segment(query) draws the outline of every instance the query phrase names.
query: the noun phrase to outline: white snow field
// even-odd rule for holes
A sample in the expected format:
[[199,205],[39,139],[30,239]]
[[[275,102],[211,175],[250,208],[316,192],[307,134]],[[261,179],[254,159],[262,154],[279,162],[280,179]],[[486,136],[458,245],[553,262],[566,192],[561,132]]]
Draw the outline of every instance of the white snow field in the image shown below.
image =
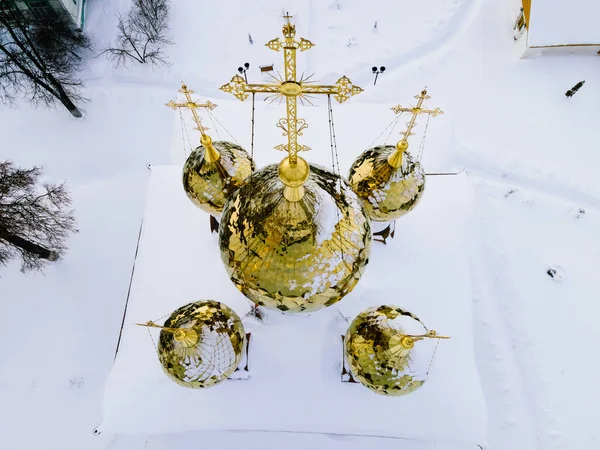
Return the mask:
[[[414,257],[422,266],[425,259],[410,239],[416,231],[410,226],[429,214],[428,231],[441,252],[431,267],[447,264],[454,271],[452,252],[467,263],[471,286],[470,301],[475,364],[487,412],[487,445],[493,450],[589,450],[599,448],[598,414],[600,366],[593,357],[600,335],[594,321],[600,311],[597,269],[600,265],[600,190],[598,142],[600,138],[600,57],[557,53],[524,60],[511,32],[520,2],[497,0],[387,0],[364,2],[358,0],[274,2],[177,0],[171,3],[173,47],[168,49],[171,67],[114,69],[102,57],[91,59],[85,73],[87,103],[83,120],[72,119],[64,109],[33,109],[22,100],[15,108],[0,108],[0,157],[24,166],[44,164],[48,181],[67,180],[73,194],[80,233],[71,239],[68,255],[41,274],[22,275],[16,263],[0,269],[0,423],[1,449],[112,450],[161,450],[190,447],[324,449],[403,448],[404,442],[395,438],[360,437],[352,433],[330,434],[298,429],[289,432],[247,431],[190,431],[173,434],[92,434],[103,418],[102,401],[119,334],[150,176],[145,165],[181,165],[188,145],[177,113],[165,107],[184,80],[198,97],[219,104],[213,114],[245,148],[250,149],[250,102],[241,103],[219,90],[245,61],[251,63],[250,81],[261,81],[257,66],[272,63],[281,69],[281,56],[262,45],[280,35],[282,10],[294,15],[298,33],[317,45],[299,58],[299,68],[324,83],[333,83],[344,74],[366,90],[345,104],[333,106],[342,174],[363,149],[388,137],[380,132],[395,118],[389,107],[408,103],[426,84],[432,97],[426,105],[443,108],[445,114],[430,120],[423,162],[427,172],[467,169],[460,180],[447,179],[447,191],[466,203],[460,208],[470,212],[468,245],[455,245],[444,207],[437,215],[426,198],[408,217],[397,222],[396,237],[385,246],[375,243],[372,251],[373,265],[358,285],[356,295],[377,285],[378,274]],[[443,333],[452,316],[442,316],[452,299],[444,295],[434,270],[396,274],[398,283],[374,302],[410,305],[418,315],[418,301],[409,298],[420,284],[443,294],[427,300],[428,325]],[[255,157],[259,167],[282,157],[271,147],[285,139],[274,125],[284,110],[257,99]],[[313,148],[306,158],[326,166],[330,161],[326,100],[316,98],[314,107],[300,107],[300,115],[310,122],[302,141]],[[87,31],[94,35],[98,50],[114,37],[115,13],[129,8],[129,0],[89,0],[87,7]],[[413,397],[387,399],[398,409],[435,390],[453,345],[441,342],[431,380]],[[418,150],[426,119],[420,117],[410,150]],[[355,403],[357,414],[373,415],[369,400]],[[564,92],[582,79],[587,83],[569,100]],[[230,139],[225,130],[207,121],[215,138]],[[450,393],[465,410],[471,406],[458,389]],[[338,304],[340,310],[355,314],[350,296]],[[387,67],[374,86],[371,66]],[[470,184],[475,194],[462,197],[464,190],[452,186]],[[208,231],[208,218],[199,211],[196,220]],[[393,143],[405,121],[403,117],[388,141]],[[309,334],[314,313],[301,324]],[[188,120],[187,128],[192,143],[198,140]],[[297,396],[292,389],[287,407],[292,409]],[[446,181],[440,176],[431,183],[431,190]],[[258,401],[254,414],[259,417],[264,406]],[[173,291],[173,305],[181,293]]]

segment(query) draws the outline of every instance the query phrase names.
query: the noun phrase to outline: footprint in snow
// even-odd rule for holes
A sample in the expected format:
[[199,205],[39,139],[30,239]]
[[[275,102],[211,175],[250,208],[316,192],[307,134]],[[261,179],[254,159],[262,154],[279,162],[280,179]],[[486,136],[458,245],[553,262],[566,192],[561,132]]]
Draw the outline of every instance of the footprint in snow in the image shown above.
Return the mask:
[[559,282],[563,280],[564,277],[564,273],[562,269],[556,266],[552,267],[549,267],[546,272],[549,277],[555,281]]
[[77,388],[81,388],[85,383],[83,377],[76,377],[74,378],[69,380],[70,385],[69,387],[70,389]]

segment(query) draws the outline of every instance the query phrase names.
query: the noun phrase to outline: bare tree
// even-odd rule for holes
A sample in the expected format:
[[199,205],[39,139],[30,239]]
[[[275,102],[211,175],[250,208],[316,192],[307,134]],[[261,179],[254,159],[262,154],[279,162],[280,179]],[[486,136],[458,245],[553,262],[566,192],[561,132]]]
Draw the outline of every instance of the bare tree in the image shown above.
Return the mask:
[[34,104],[52,105],[57,99],[76,117],[83,117],[75,103],[84,100],[79,91],[83,84],[77,73],[83,63],[85,52],[90,49],[91,43],[85,34],[77,30],[66,17],[57,16],[50,19],[37,17],[31,13],[21,11],[12,0],[0,0],[0,102],[13,103],[18,95],[28,96]]
[[41,168],[24,169],[16,168],[12,162],[0,162],[0,264],[4,265],[12,258],[20,256],[22,262],[21,271],[40,270],[49,261],[56,261],[66,250],[65,241],[70,234],[76,232],[74,214],[70,208],[71,200],[64,184],[53,185],[49,184],[39,185],[39,179],[42,174]]
[[125,66],[128,62],[133,61],[143,64],[149,63],[154,64],[168,64],[164,50],[164,45],[171,45],[172,42],[167,35],[169,30],[168,24],[169,16],[169,9],[168,0],[134,0],[133,6],[125,17],[118,16],[118,34],[115,42],[103,52],[108,54],[110,59],[114,61],[117,66]]

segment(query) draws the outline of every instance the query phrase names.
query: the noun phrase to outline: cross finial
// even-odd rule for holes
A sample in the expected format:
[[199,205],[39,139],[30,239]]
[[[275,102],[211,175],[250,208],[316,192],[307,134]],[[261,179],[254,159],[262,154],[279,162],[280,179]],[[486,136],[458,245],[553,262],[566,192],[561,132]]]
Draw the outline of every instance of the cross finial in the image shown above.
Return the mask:
[[397,151],[393,153],[389,156],[388,161],[393,167],[400,167],[402,163],[402,153],[408,149],[408,138],[413,135],[412,130],[416,124],[416,119],[419,114],[429,114],[434,117],[435,117],[444,113],[439,107],[432,110],[424,109],[423,106],[423,102],[431,98],[427,93],[427,85],[420,94],[413,97],[418,100],[416,106],[406,107],[398,105],[391,108],[396,114],[400,114],[404,112],[410,112],[412,115],[410,120],[407,124],[407,129],[400,133],[404,136],[396,145]]
[[200,131],[201,135],[206,135],[205,128],[202,124],[201,119],[198,114],[197,111],[198,108],[205,108],[209,110],[213,110],[217,105],[209,101],[203,104],[194,101],[191,96],[195,91],[188,89],[187,85],[182,82],[182,88],[177,92],[183,93],[185,96],[187,101],[184,103],[177,103],[172,100],[165,104],[175,110],[178,108],[188,108],[192,111],[193,117],[197,125],[196,130]]
[[401,334],[398,336],[400,344],[403,348],[408,350],[414,347],[415,342],[428,338],[429,339],[450,339],[450,336],[441,336],[437,334],[435,330],[430,330],[425,334],[417,335]]
[[283,26],[283,35],[289,40],[293,40],[296,32],[295,25],[291,23],[290,19],[294,18],[288,13],[290,12],[286,12],[286,13],[283,17],[286,21],[286,22]]
[[189,108],[191,111],[195,122],[197,126],[193,128],[201,132],[201,144],[206,148],[205,159],[209,162],[213,162],[219,159],[219,154],[212,144],[212,138],[205,133],[207,128],[203,126],[201,119],[196,109],[203,108],[212,110],[218,106],[208,100],[204,103],[199,103],[194,101],[191,96],[195,91],[188,89],[187,85],[182,82],[182,87],[178,92],[183,93],[186,98],[186,103],[178,103],[173,100],[170,101],[165,105],[175,110],[179,108]]
[[150,328],[159,328],[163,331],[170,333],[172,333],[175,340],[180,342],[182,346],[187,347],[192,347],[198,342],[199,338],[198,333],[194,329],[188,328],[181,328],[167,327],[161,326],[152,321],[149,321],[145,323],[137,323],[134,325]]
[[[293,17],[287,12],[283,17],[286,21],[283,27],[284,39],[277,38],[268,42],[266,46],[275,51],[283,50],[284,56],[284,76],[275,79],[276,83],[256,84],[249,84],[239,75],[234,76],[229,83],[223,85],[220,89],[233,95],[243,101],[252,93],[266,93],[276,97],[285,98],[286,102],[286,117],[279,120],[277,126],[283,130],[283,135],[287,137],[287,144],[280,144],[275,148],[288,151],[288,161],[280,165],[280,178],[286,187],[291,188],[283,191],[286,198],[291,201],[296,201],[302,198],[303,192],[302,185],[308,176],[308,163],[298,156],[298,152],[309,148],[298,143],[298,137],[302,135],[302,131],[308,126],[305,120],[297,116],[297,103],[298,99],[302,102],[312,95],[320,94],[333,95],[336,100],[341,103],[362,91],[361,87],[356,86],[345,76],[338,79],[335,85],[318,85],[309,83],[304,79],[298,80],[296,75],[297,67],[296,50],[304,51],[309,50],[315,44],[304,38],[295,39],[295,27],[289,20]],[[301,171],[298,166],[303,166]]]

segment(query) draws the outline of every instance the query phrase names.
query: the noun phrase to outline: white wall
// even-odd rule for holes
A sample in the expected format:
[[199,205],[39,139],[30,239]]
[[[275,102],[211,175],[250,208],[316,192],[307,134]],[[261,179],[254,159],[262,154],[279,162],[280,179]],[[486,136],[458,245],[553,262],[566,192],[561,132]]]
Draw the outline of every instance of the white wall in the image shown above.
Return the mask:
[[82,3],[82,0],[60,0],[67,10],[71,15],[75,21],[79,24],[78,9],[78,3]]

